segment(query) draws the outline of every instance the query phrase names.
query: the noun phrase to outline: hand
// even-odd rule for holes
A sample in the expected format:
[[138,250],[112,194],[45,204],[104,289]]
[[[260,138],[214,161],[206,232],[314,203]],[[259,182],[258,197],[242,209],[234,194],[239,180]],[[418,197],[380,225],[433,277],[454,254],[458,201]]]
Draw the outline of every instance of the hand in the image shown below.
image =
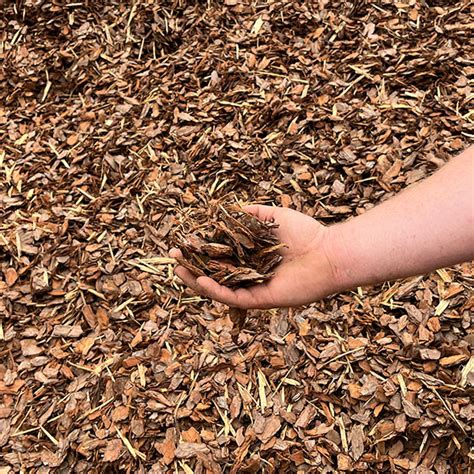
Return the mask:
[[[246,211],[265,221],[274,220],[279,226],[275,231],[276,236],[288,247],[281,250],[283,260],[275,270],[275,276],[267,282],[249,287],[233,290],[219,284],[207,276],[196,277],[188,270],[182,266],[177,266],[174,273],[187,285],[200,294],[234,307],[245,309],[260,308],[289,307],[310,303],[330,294],[334,291],[334,276],[326,249],[327,245],[330,241],[330,228],[325,227],[312,218],[296,211],[283,208],[258,205],[245,207]],[[169,255],[174,258],[181,256],[179,249],[172,249]]]

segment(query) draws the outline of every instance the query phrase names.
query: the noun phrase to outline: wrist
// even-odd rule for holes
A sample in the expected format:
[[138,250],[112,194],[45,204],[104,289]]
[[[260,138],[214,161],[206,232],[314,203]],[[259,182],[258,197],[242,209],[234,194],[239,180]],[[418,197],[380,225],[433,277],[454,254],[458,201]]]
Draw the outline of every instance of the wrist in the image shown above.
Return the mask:
[[345,237],[345,224],[335,224],[326,228],[325,237],[323,241],[323,250],[327,262],[330,278],[330,285],[329,294],[353,288],[358,285],[353,277],[350,266],[349,257],[350,253],[347,247],[347,240]]

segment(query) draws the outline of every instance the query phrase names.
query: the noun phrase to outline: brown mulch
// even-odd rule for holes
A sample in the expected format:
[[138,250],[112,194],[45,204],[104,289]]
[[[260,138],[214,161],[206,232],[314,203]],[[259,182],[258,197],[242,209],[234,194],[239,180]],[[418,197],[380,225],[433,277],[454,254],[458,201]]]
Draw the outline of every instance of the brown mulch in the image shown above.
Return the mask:
[[328,224],[359,214],[429,174],[472,142],[472,15],[468,1],[267,1],[83,1],[0,0],[0,472],[152,472],[156,473],[357,472],[466,473],[472,460],[474,365],[473,349],[474,266],[469,263],[423,276],[338,295],[306,308],[250,312],[238,333],[227,307],[198,297],[180,285],[167,254],[175,228],[189,209],[202,209],[211,200],[231,195],[239,202],[272,203],[300,210]]
[[220,284],[232,288],[236,288],[253,285],[269,281],[274,275],[273,269],[281,262],[283,258],[279,251],[287,246],[273,234],[278,226],[276,222],[264,222],[249,213],[241,207],[236,205],[225,205],[219,201],[210,202],[206,209],[195,210],[182,217],[179,229],[176,233],[176,244],[182,253],[182,257],[176,257],[177,262],[186,268],[195,276],[209,276]]

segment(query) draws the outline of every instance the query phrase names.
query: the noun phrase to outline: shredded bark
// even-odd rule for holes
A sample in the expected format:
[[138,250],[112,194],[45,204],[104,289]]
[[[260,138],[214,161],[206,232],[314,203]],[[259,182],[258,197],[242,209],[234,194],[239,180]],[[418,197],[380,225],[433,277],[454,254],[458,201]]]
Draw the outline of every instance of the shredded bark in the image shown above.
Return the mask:
[[222,285],[230,287],[242,287],[267,282],[274,274],[270,271],[283,259],[279,252],[284,246],[272,232],[279,225],[271,222],[265,222],[237,207],[216,203],[211,205],[208,211],[200,209],[186,215],[182,224],[183,230],[177,233],[177,243],[184,257],[177,259],[179,263],[188,269],[196,276],[209,276]]
[[[329,225],[359,214],[435,171],[472,142],[472,13],[469,1],[285,1],[95,1],[0,0],[0,472],[135,472],[139,473],[356,472],[465,473],[472,463],[474,364],[474,265],[470,262],[423,276],[347,292],[301,309],[237,312],[195,295],[173,276],[174,260],[167,257],[177,230],[186,231],[182,217],[201,212],[211,200],[278,205],[298,210]],[[259,267],[239,239],[214,241],[214,227],[196,234],[206,242],[232,247],[233,262],[266,276],[273,270]]]

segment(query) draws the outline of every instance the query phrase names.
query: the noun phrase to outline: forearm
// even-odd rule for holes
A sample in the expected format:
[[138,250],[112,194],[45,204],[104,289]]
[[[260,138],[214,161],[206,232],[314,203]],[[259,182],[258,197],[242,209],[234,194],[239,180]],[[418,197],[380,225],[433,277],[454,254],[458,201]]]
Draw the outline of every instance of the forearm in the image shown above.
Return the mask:
[[471,147],[426,180],[407,189],[393,198],[379,205],[362,215],[330,228],[331,239],[328,245],[329,258],[332,264],[337,287],[335,291],[428,272],[438,268],[474,259],[474,147]]

